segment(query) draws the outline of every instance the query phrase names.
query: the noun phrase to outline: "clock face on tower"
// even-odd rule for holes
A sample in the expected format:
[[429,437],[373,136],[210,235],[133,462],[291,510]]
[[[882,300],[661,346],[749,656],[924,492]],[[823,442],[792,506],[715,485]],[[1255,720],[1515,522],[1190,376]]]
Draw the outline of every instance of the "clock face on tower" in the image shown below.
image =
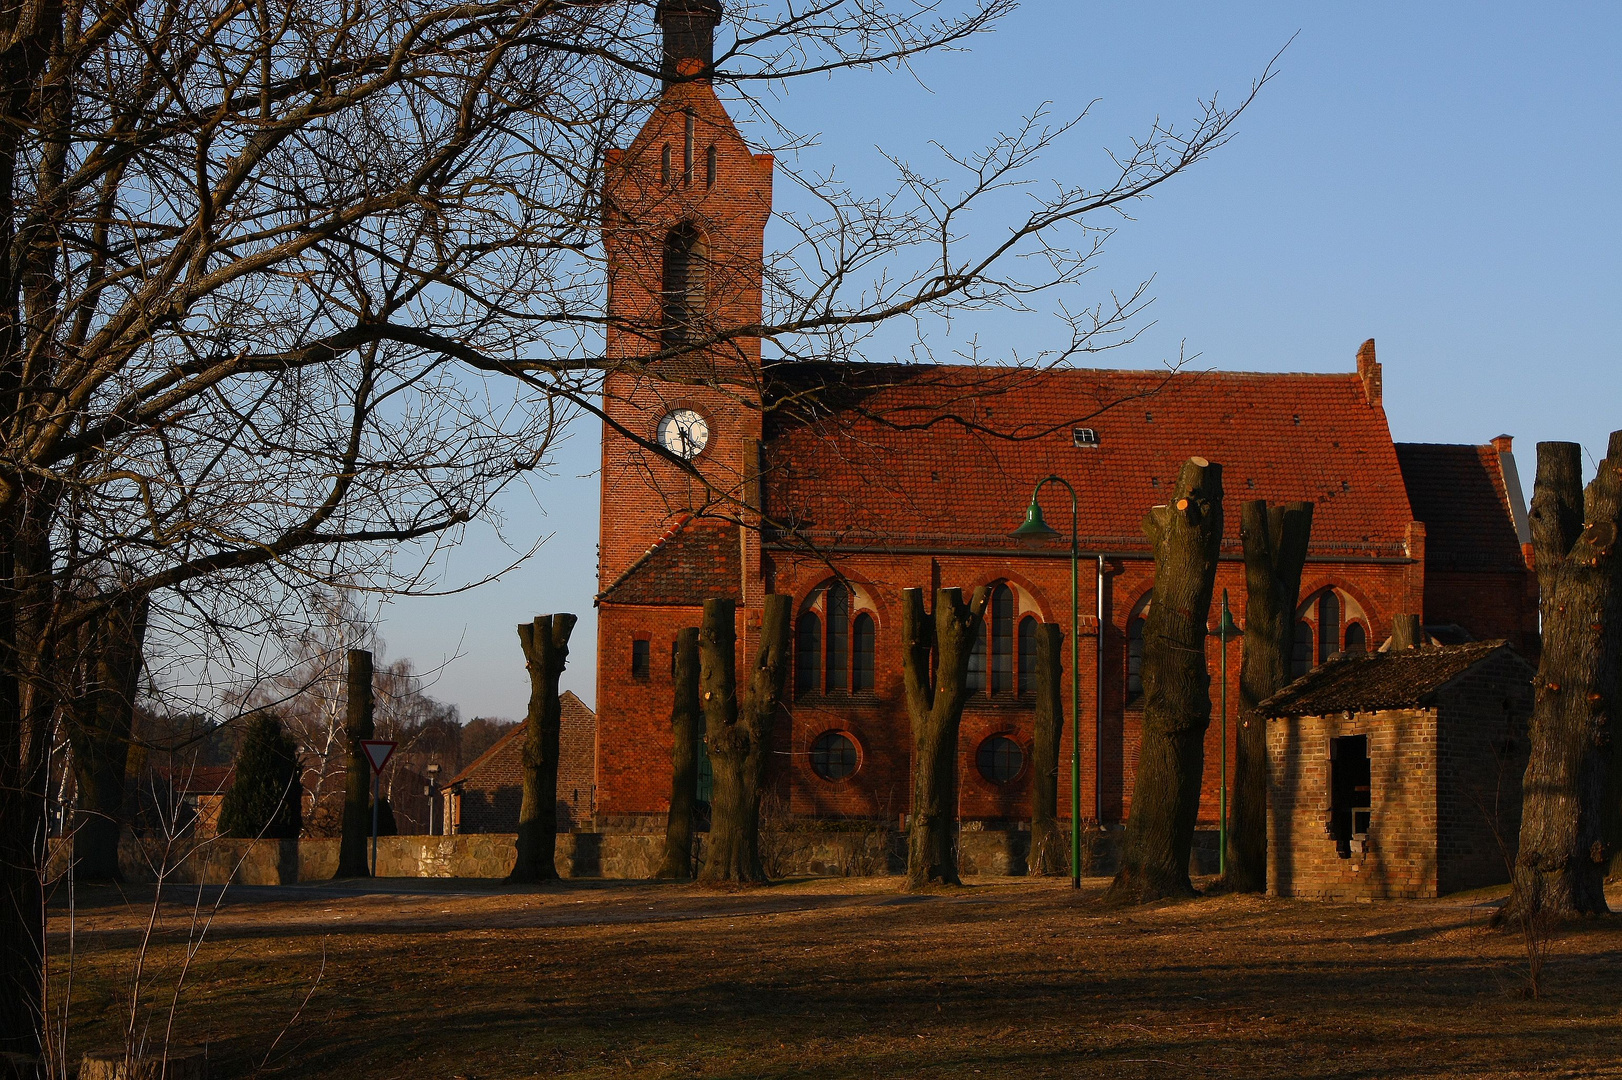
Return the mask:
[[676,409],[664,416],[658,423],[656,437],[659,444],[672,453],[689,460],[699,455],[706,447],[710,434],[707,422],[699,413],[690,409]]

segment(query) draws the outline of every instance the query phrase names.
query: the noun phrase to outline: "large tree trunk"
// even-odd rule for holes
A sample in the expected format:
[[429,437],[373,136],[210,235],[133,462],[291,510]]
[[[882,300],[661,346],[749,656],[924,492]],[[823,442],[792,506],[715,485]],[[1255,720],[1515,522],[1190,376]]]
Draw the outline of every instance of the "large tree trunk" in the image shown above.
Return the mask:
[[1265,500],[1244,501],[1241,510],[1241,537],[1245,561],[1247,594],[1242,649],[1239,714],[1228,838],[1226,887],[1240,891],[1264,891],[1267,883],[1266,861],[1267,759],[1265,719],[1257,714],[1258,705],[1289,683],[1295,619],[1301,576],[1309,544],[1314,504],[1295,502],[1269,508]]
[[1144,707],[1138,767],[1119,869],[1107,896],[1115,901],[1146,902],[1169,896],[1195,895],[1188,870],[1202,782],[1204,738],[1211,712],[1205,642],[1222,532],[1221,466],[1195,456],[1182,465],[1171,504],[1152,508],[1142,527],[1153,545],[1156,572],[1149,614],[1145,625],[1143,667]]
[[557,880],[555,858],[557,821],[556,806],[557,773],[560,748],[561,708],[559,698],[559,681],[567,663],[569,639],[578,618],[571,613],[537,616],[532,623],[517,627],[531,682],[523,755],[523,788],[516,844],[516,860],[508,882],[523,883]]
[[73,837],[76,882],[104,884],[123,880],[118,867],[118,842],[126,808],[126,776],[135,697],[138,689],[149,604],[145,595],[118,599],[101,619],[82,626],[77,636],[78,654],[73,660],[73,700],[64,712],[71,746],[77,795]]
[[736,684],[735,603],[727,599],[706,600],[700,634],[700,694],[714,785],[711,826],[700,881],[754,883],[767,881],[759,852],[760,803],[769,767],[773,729],[789,669],[790,597],[772,594],[765,596],[760,641],[747,692],[738,695]]
[[[913,738],[913,767],[906,889],[913,890],[932,884],[960,884],[956,849],[958,740],[962,711],[968,695],[967,672],[973,645],[983,626],[983,615],[990,589],[980,586],[966,604],[959,589],[937,590],[933,620],[925,613],[922,589],[903,590],[902,625],[905,692]],[[929,667],[932,649],[935,661],[933,673]]]
[[1585,494],[1581,488],[1581,448],[1573,443],[1540,443],[1530,520],[1540,592],[1542,646],[1531,731],[1531,753],[1524,778],[1522,822],[1510,898],[1498,919],[1507,920],[1544,914],[1557,918],[1608,911],[1602,887],[1607,862],[1602,831],[1602,805],[1610,778],[1622,656],[1622,564],[1617,549],[1622,521],[1622,433],[1612,433],[1607,456]]
[[373,706],[373,657],[368,650],[350,650],[347,654],[345,735],[346,745],[345,770],[345,794],[338,865],[333,878],[370,877],[370,870],[367,851],[368,839],[372,828],[370,763],[360,743],[374,737]]
[[1061,651],[1063,632],[1057,624],[1043,623],[1038,628],[1036,640],[1035,699],[1032,768],[1033,772],[1030,873],[1044,876],[1058,876],[1069,872],[1069,848],[1058,824],[1057,795],[1063,707],[1061,683],[1062,666]]
[[701,731],[699,633],[698,628],[684,628],[678,632],[674,659],[672,723],[672,786],[663,860],[654,877],[663,879],[688,880],[693,876],[692,836],[699,769],[698,746]]

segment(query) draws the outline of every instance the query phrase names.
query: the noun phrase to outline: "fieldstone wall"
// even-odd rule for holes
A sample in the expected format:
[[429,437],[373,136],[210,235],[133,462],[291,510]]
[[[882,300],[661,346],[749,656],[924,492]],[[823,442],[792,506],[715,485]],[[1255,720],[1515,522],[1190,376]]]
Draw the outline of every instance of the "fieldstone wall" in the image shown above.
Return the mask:
[[[120,867],[129,882],[152,883],[161,875],[171,883],[282,885],[331,879],[337,865],[338,839],[270,840],[253,841],[218,838],[167,843],[126,836],[120,847]],[[762,858],[773,878],[817,876],[880,876],[905,872],[905,837],[890,828],[830,830],[813,823],[804,828],[772,829],[762,833]],[[516,860],[513,834],[486,833],[449,836],[393,836],[378,838],[377,876],[389,878],[504,878]],[[558,833],[556,855],[559,874],[566,878],[650,879],[662,858],[662,833]],[[964,874],[1024,875],[1030,833],[1014,830],[965,830],[960,836],[960,859]],[[66,868],[67,847],[61,846],[52,860],[59,873]],[[698,858],[703,856],[703,836],[699,837]]]

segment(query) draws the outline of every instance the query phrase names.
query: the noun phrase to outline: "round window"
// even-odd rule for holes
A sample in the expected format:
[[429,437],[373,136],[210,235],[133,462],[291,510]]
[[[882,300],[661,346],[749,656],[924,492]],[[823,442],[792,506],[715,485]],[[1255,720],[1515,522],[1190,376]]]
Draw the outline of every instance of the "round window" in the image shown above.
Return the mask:
[[830,781],[838,781],[848,778],[857,771],[859,760],[858,750],[854,741],[845,732],[831,731],[818,736],[811,746],[810,757],[811,768],[818,777]]
[[1022,770],[1024,762],[1024,752],[1018,743],[1004,735],[994,735],[982,742],[977,753],[977,767],[982,776],[992,783],[1005,784],[1014,780]]

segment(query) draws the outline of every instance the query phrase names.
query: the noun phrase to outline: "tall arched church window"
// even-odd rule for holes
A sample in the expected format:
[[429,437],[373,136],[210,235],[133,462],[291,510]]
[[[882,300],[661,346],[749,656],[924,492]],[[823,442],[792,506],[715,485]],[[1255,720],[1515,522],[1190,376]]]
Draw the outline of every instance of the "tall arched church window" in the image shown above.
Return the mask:
[[825,689],[829,692],[849,690],[850,658],[849,642],[850,628],[850,593],[848,588],[838,581],[828,587],[826,609],[828,624],[826,658],[826,676]]
[[706,307],[707,265],[707,250],[701,234],[691,223],[683,222],[671,229],[665,241],[663,257],[663,344],[667,347],[681,344],[697,335]]
[[1313,665],[1313,631],[1311,625],[1304,620],[1298,620],[1295,626],[1291,662],[1291,678],[1298,678],[1308,673]]
[[993,590],[990,606],[991,659],[990,672],[992,694],[1006,694],[1014,692],[1014,597],[1012,589],[1003,583]]
[[875,676],[876,627],[872,616],[865,612],[857,615],[852,625],[852,654],[853,690],[858,691],[874,690]]
[[1318,603],[1318,663],[1323,663],[1340,651],[1340,629],[1341,617],[1339,600],[1333,590],[1326,590],[1321,596]]
[[1039,621],[1035,616],[1028,615],[1019,621],[1018,636],[1018,693],[1022,696],[1033,693],[1036,664],[1036,638]]
[[1367,645],[1366,630],[1360,622],[1353,622],[1348,624],[1345,635],[1344,646],[1344,651],[1349,654],[1361,654],[1367,651]]
[[796,627],[795,690],[797,696],[814,693],[820,690],[821,667],[821,644],[822,634],[821,621],[815,612],[806,611],[799,616]]

